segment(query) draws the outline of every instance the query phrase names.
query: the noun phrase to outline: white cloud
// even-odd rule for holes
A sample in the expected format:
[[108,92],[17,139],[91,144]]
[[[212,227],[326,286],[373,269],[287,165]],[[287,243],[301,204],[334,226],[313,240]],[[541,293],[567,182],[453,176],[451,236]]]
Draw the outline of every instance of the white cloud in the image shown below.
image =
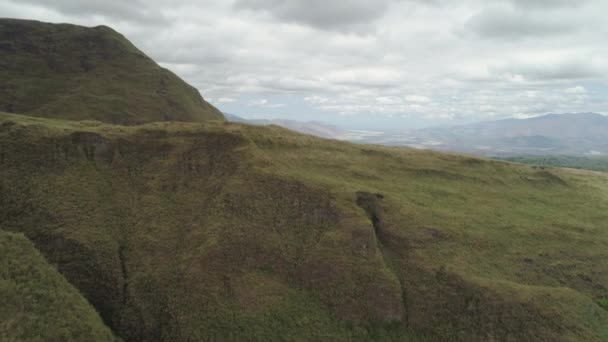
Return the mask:
[[380,103],[378,104],[389,105],[398,105],[403,103],[403,101],[400,97],[394,96],[381,96],[376,98],[376,102]]
[[268,100],[264,99],[255,99],[257,100],[253,100],[249,101],[249,106],[264,106],[268,104]]
[[409,95],[405,97],[406,101],[410,102],[414,102],[425,103],[430,102],[430,98],[426,97],[427,96],[415,95]]
[[220,104],[231,103],[237,102],[236,101],[236,99],[228,97],[222,97],[216,100],[216,102]]
[[153,58],[191,83],[221,108],[226,107],[237,114],[255,110],[282,108],[281,112],[305,120],[312,111],[324,116],[351,115],[361,118],[403,116],[405,124],[416,119],[467,121],[516,115],[534,115],[546,112],[604,112],[608,106],[608,44],[605,39],[608,29],[604,13],[608,12],[608,0],[571,1],[567,0],[469,0],[457,1],[387,0],[373,1],[355,0],[313,1],[295,0],[179,0],[168,2],[157,0],[124,2],[116,0],[98,1],[0,0],[1,16],[90,25],[107,24],[117,29]]
[[571,87],[566,89],[565,92],[569,94],[586,94],[587,92],[586,88],[582,86],[578,85],[580,86]]
[[305,24],[312,27],[331,30],[335,29],[342,30],[350,30],[360,28],[381,17],[388,8],[390,0],[377,0],[373,1],[363,0],[332,1],[320,0],[237,0],[235,3],[235,8],[240,9],[247,9],[264,12],[269,14],[275,18],[282,21]]
[[281,108],[287,106],[284,104],[275,103],[271,103],[266,99],[257,99],[249,101],[248,105],[251,107],[271,108]]
[[511,39],[526,38],[538,36],[542,37],[562,35],[583,29],[586,25],[569,20],[570,18],[569,13],[565,12],[551,13],[547,11],[531,11],[527,8],[521,9],[503,5],[495,6],[490,5],[473,16],[466,23],[465,28],[470,32],[477,35],[482,38],[491,39]]
[[316,105],[321,105],[329,102],[329,99],[325,97],[314,95],[313,96],[309,96],[304,98],[305,101],[311,104]]

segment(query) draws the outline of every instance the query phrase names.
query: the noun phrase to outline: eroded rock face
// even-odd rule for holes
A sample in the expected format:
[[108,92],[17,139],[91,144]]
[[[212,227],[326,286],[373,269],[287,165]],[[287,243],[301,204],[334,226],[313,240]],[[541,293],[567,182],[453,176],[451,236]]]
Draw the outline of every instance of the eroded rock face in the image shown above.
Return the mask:
[[107,163],[111,163],[114,156],[114,152],[111,148],[110,141],[99,134],[88,132],[75,132],[70,135],[70,137],[72,144],[78,146],[80,150],[84,153],[85,157],[88,161],[94,161],[97,159],[102,159]]
[[[21,230],[19,216],[45,212],[37,226],[24,231],[40,249],[98,310],[106,323],[127,340],[187,339],[201,313],[207,314],[228,302],[236,301],[238,310],[251,310],[252,306],[273,311],[273,305],[253,302],[241,286],[244,275],[263,271],[273,279],[269,286],[282,298],[291,292],[308,290],[320,294],[320,301],[340,319],[356,322],[401,322],[404,313],[399,282],[387,267],[378,248],[373,225],[361,216],[349,218],[335,205],[332,193],[296,181],[249,169],[246,155],[238,151],[248,146],[240,136],[226,133],[207,133],[173,136],[144,130],[132,136],[112,139],[98,133],[81,131],[51,138],[41,145],[36,142],[28,148],[28,159],[20,159],[16,148],[3,148],[14,169],[29,169],[32,181],[20,175],[19,185],[30,192],[29,209],[21,206],[12,211],[10,205],[0,209],[0,214],[13,216],[11,230]],[[348,255],[336,254],[335,247],[356,252],[366,249],[353,264]],[[32,164],[41,163],[40,172],[55,175],[41,184]],[[341,234],[348,239],[335,246],[330,235]],[[4,173],[4,185],[16,180],[17,174]],[[50,201],[38,199],[36,194],[43,190]],[[363,270],[360,263],[370,265]]]

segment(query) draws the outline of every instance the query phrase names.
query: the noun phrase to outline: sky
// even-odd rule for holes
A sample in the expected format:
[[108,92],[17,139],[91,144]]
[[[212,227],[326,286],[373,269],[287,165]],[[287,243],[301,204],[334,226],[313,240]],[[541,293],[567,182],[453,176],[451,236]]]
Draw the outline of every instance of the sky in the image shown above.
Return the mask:
[[250,0],[91,0],[0,0],[0,16],[55,22],[65,22],[89,26],[108,25],[122,33],[148,55],[199,89],[206,99],[225,112],[248,118],[278,118],[322,121],[353,129],[394,130],[499,119],[510,117],[523,118],[549,113],[593,112],[608,113],[608,22],[604,19],[608,9],[607,0]]

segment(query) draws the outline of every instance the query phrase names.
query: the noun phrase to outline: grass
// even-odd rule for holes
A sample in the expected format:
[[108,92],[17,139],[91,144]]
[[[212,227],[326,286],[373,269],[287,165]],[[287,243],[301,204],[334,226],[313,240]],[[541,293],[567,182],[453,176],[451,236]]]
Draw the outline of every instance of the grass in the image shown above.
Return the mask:
[[4,50],[0,64],[0,110],[43,117],[79,120],[93,120],[130,125],[154,121],[192,121],[223,120],[223,116],[216,108],[204,101],[197,90],[184,82],[171,72],[159,66],[120,34],[107,27],[101,26],[93,28],[64,24],[60,25],[13,19],[0,19],[0,48]]
[[504,158],[502,159],[509,161],[540,166],[559,167],[600,171],[604,172],[608,171],[608,158],[599,156],[589,156],[587,157],[579,156],[557,155],[555,156],[524,156]]
[[608,175],[589,171],[544,168],[423,151],[352,144],[300,135],[277,127],[260,127],[223,123],[156,123],[132,127],[107,125],[99,122],[74,122],[0,113],[0,219],[5,230],[24,233],[75,287],[97,308],[105,322],[124,340],[241,340],[245,339],[274,340],[475,340],[602,341],[608,339],[608,312],[601,308],[608,295],[608,228]]
[[110,330],[104,325],[96,311],[80,294],[77,289],[71,286],[44,258],[23,235],[0,231],[0,300],[2,304],[0,308],[0,340],[5,341],[111,341],[115,340]]
[[599,306],[608,311],[608,299],[602,299],[598,301]]

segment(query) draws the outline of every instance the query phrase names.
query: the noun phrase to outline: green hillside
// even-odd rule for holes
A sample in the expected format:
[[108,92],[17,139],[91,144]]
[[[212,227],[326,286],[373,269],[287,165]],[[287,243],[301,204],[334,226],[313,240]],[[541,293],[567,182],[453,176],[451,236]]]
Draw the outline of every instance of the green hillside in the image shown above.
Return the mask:
[[102,26],[91,28],[65,24],[60,25],[13,19],[0,19],[0,102],[0,110],[43,117],[79,120],[90,120],[129,125],[157,121],[193,121],[222,120],[223,116],[216,108],[204,101],[197,90],[184,82],[171,72],[159,66],[122,36],[110,28]]
[[541,166],[564,167],[578,169],[584,169],[604,172],[608,171],[608,158],[604,156],[581,156],[559,155],[550,155],[548,156],[517,156],[500,158],[500,159],[519,163]]
[[90,301],[113,331],[127,341],[154,340],[255,340],[350,341],[354,340],[403,341],[434,340],[486,341],[608,341],[608,175],[586,171],[538,169],[522,165],[415,150],[358,145],[309,137],[275,127],[258,127],[225,123],[157,123],[131,127],[0,114],[0,221],[5,230],[24,233],[59,271]]
[[0,307],[0,340],[5,341],[111,341],[115,340],[111,332],[103,323],[94,308],[51,266],[46,261],[28,240],[20,234],[8,233],[0,230]]

